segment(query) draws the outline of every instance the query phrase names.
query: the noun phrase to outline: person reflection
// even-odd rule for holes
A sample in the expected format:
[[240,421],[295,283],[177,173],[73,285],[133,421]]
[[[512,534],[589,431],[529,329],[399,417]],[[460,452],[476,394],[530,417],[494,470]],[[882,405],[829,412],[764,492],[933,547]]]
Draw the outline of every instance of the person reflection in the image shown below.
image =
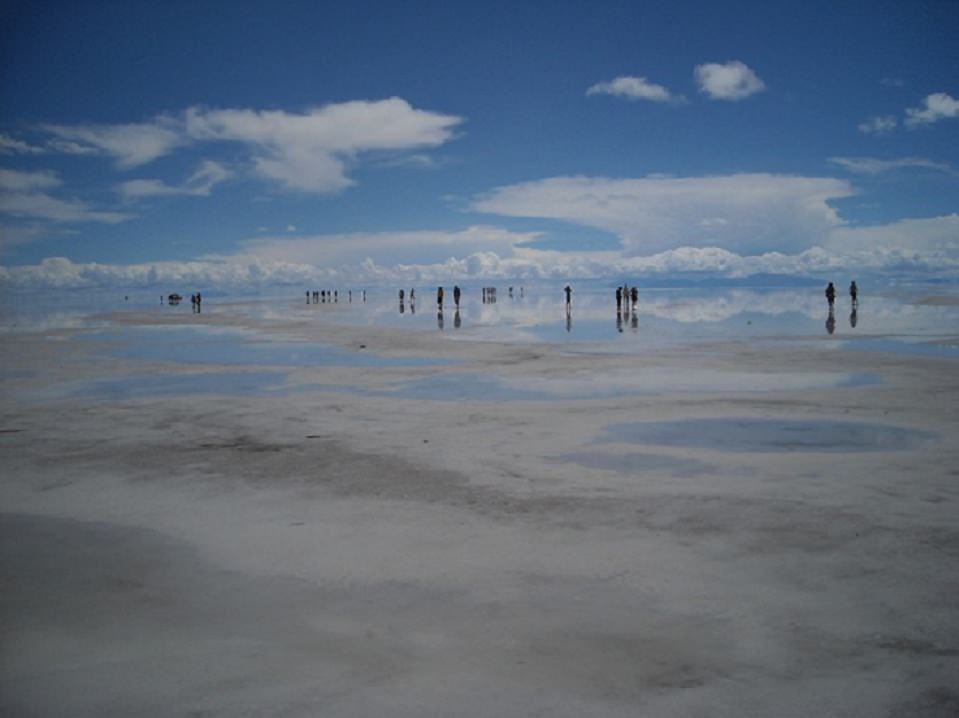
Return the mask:
[[857,306],[854,304],[849,317],[849,321],[851,328],[855,328],[857,324],[858,318],[858,313]]
[[571,312],[567,309],[566,316],[566,321],[565,326],[567,333],[571,332],[572,323]]
[[638,329],[638,317],[637,313],[633,310],[630,321],[630,327],[633,332],[636,332]]
[[405,305],[402,298],[401,297],[399,304],[399,313],[404,315],[405,311]]
[[623,333],[623,317],[621,311],[617,311],[616,316],[616,325],[618,333]]
[[836,324],[835,319],[834,310],[832,306],[830,306],[828,316],[825,324],[828,334],[832,335],[834,333]]
[[437,325],[439,330],[442,331],[444,330],[444,318],[442,308],[437,313]]
[[454,315],[454,328],[458,330],[461,326],[461,318],[460,314],[459,309],[456,309]]

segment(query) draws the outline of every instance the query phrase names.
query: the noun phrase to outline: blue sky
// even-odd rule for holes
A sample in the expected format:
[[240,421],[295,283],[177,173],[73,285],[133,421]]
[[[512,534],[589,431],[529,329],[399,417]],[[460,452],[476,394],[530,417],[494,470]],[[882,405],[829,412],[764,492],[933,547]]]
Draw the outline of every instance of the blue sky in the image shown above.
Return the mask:
[[11,2],[0,8],[0,280],[21,284],[139,282],[183,278],[208,284],[411,277],[616,275],[676,271],[819,273],[849,268],[956,275],[959,267],[959,2],[599,2],[501,3]]

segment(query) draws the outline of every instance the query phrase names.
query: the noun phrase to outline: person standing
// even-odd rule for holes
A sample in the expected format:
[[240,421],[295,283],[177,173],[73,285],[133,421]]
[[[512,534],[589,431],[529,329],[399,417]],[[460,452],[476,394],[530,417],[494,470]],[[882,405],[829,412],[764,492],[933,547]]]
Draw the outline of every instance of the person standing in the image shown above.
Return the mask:
[[858,302],[858,288],[856,282],[852,281],[850,285],[849,289],[851,300],[853,306],[857,306]]
[[438,307],[442,308],[444,295],[444,290],[442,286],[437,288],[437,301]]
[[564,289],[565,295],[565,305],[568,314],[571,307],[571,292],[572,292],[571,288],[568,284]]
[[621,287],[617,287],[615,292],[617,313],[621,312],[622,304],[622,293],[623,291]]
[[459,309],[461,293],[461,291],[458,285],[454,285],[453,293],[454,303],[457,310]]
[[834,306],[835,298],[835,289],[833,283],[829,282],[825,290],[825,295],[830,309]]
[[631,298],[632,308],[635,313],[638,301],[638,290],[636,286],[635,286],[630,289],[631,294]]

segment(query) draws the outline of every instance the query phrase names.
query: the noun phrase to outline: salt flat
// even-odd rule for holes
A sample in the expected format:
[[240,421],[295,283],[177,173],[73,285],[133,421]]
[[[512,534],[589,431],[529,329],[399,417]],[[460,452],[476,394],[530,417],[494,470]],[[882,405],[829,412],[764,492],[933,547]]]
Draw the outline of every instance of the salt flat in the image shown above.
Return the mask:
[[[4,715],[565,716],[953,716],[959,714],[959,442],[959,374],[955,357],[845,349],[829,337],[768,337],[761,342],[717,335],[645,348],[574,346],[542,340],[501,341],[480,325],[469,341],[451,341],[449,312],[443,331],[419,329],[338,321],[333,309],[297,307],[270,316],[228,307],[201,315],[141,310],[99,316],[91,323],[3,335],[0,522],[2,641],[0,707]],[[156,332],[163,350],[151,353],[143,331]],[[208,348],[210,336],[232,344]]]

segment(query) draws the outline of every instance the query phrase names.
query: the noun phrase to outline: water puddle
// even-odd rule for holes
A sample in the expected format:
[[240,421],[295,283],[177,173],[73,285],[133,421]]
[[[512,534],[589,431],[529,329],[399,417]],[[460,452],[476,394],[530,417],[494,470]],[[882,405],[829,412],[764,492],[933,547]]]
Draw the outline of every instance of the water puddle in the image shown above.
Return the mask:
[[692,372],[664,369],[638,369],[602,374],[580,372],[548,377],[502,377],[473,373],[437,375],[402,384],[395,391],[381,393],[399,398],[456,401],[497,401],[601,399],[629,395],[660,395],[668,393],[698,393],[796,391],[867,386],[881,383],[881,377],[872,373],[818,373],[760,374],[743,372],[699,371]]
[[893,426],[854,422],[768,419],[764,418],[724,418],[720,419],[696,419],[661,422],[638,422],[608,425],[599,439],[599,443],[623,443],[705,449],[727,452],[763,453],[770,452],[846,452],[885,451],[911,449],[935,441],[938,437],[932,433]]
[[55,390],[56,398],[96,398],[110,400],[122,400],[156,396],[200,395],[270,395],[285,394],[298,388],[285,386],[286,374],[278,372],[225,372],[219,373],[165,374],[137,375],[64,384]]
[[842,342],[843,348],[857,351],[878,352],[915,356],[942,358],[959,358],[959,345],[955,344],[924,341],[910,341],[894,339],[864,338]]

